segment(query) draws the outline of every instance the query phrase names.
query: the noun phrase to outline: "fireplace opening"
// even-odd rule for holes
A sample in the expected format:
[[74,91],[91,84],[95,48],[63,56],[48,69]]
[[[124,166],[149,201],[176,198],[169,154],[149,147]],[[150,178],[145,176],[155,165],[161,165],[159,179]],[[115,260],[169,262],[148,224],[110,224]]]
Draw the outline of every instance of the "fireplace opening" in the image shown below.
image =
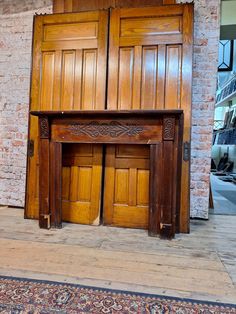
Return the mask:
[[149,213],[149,206],[150,150],[148,145],[113,145],[91,144],[71,144],[65,143],[62,148],[62,221],[81,224],[102,225],[110,225],[120,227],[128,227],[133,228],[148,229]]

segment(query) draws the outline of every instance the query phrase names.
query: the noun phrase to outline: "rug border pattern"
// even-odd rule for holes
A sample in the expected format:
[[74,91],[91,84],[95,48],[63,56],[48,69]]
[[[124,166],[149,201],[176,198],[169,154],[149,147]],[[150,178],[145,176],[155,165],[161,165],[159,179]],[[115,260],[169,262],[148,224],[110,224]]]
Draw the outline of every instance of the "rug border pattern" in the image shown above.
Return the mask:
[[124,290],[114,289],[99,287],[83,285],[79,284],[62,282],[47,280],[35,279],[25,278],[10,276],[0,275],[0,280],[2,279],[15,281],[26,282],[32,282],[44,284],[48,284],[52,286],[57,285],[72,287],[76,288],[85,289],[91,290],[97,292],[102,292],[118,294],[123,294],[129,296],[137,296],[149,298],[157,298],[165,300],[163,301],[168,301],[168,300],[172,301],[183,302],[189,303],[197,305],[205,305],[223,307],[234,309],[236,309],[236,302],[235,304],[231,303],[226,303],[211,301],[198,300],[189,298],[182,298],[178,297],[153,294],[138,292]]

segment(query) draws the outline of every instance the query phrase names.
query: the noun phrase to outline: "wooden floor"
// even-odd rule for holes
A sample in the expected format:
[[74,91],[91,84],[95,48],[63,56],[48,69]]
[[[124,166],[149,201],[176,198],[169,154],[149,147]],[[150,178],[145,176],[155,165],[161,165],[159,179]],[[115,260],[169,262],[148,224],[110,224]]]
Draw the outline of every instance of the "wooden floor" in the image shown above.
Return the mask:
[[71,224],[64,224],[62,230],[40,230],[36,221],[23,219],[23,210],[4,207],[0,207],[0,274],[14,276],[68,282],[94,286],[144,292],[214,301],[236,303],[236,216],[211,216],[209,221],[191,221],[191,235],[179,235],[171,241],[148,237],[146,231],[117,228],[86,226]]

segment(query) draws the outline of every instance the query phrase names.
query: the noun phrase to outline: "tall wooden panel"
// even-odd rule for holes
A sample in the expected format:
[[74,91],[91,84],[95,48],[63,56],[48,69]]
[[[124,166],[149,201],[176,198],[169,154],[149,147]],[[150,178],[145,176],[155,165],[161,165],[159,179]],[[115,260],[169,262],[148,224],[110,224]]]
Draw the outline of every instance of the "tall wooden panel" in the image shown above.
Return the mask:
[[[33,61],[30,110],[72,110],[105,109],[107,41],[108,15],[105,10],[99,12],[79,13],[36,16],[34,23]],[[63,187],[63,216],[66,221],[97,224],[99,220],[102,166],[102,146],[89,146],[83,145],[64,150]],[[37,118],[31,116],[29,138],[34,145],[35,151],[28,157],[28,169],[26,203],[25,217],[30,218],[38,218],[38,150],[38,135]],[[83,185],[77,183],[83,181]]]
[[[191,85],[192,63],[192,32],[193,14],[192,5],[174,5],[149,8],[121,9],[115,9],[111,10],[110,27],[109,66],[108,89],[108,109],[175,109],[179,108],[184,109],[185,118],[184,125],[184,141],[190,142],[191,112]],[[139,169],[147,171],[147,167],[143,168],[136,167],[137,158],[142,165],[142,159],[147,165],[147,160],[143,158],[137,148],[130,146],[129,155],[125,157],[127,161],[125,165],[118,164],[116,152],[119,148],[108,148],[109,154],[106,155],[106,174],[109,185],[105,186],[105,196],[104,200],[105,210],[109,218],[107,222],[111,224],[126,225],[126,220],[131,211],[135,213],[139,212],[138,204],[132,205],[127,198],[131,189],[137,191],[140,185],[145,192],[147,184],[146,176],[138,176],[132,169]],[[189,160],[183,160],[181,205],[179,221],[177,228],[182,232],[188,232],[189,224]],[[147,212],[139,219],[145,221]],[[130,226],[139,227],[140,222],[135,225],[131,223]],[[117,207],[122,202],[122,209]],[[119,215],[119,222],[115,219]]]

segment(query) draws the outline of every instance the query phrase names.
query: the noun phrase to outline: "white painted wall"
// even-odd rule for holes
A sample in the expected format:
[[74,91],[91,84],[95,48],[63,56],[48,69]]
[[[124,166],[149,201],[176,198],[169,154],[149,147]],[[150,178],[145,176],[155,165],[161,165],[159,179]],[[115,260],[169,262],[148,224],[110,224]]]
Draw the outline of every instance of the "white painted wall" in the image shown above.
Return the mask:
[[222,1],[221,14],[221,25],[232,25],[236,24],[236,0],[228,0],[226,1]]

